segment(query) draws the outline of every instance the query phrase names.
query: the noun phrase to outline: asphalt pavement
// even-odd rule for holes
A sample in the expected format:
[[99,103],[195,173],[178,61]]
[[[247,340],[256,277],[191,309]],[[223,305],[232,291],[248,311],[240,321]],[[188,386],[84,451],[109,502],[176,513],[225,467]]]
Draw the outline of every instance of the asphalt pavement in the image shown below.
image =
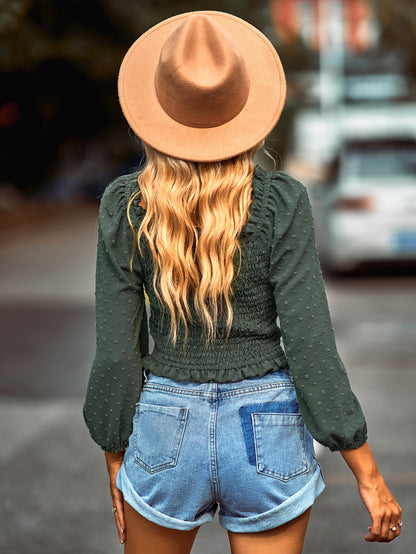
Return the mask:
[[[0,235],[0,334],[2,358],[0,376],[0,552],[11,554],[108,554],[120,551],[114,526],[103,452],[91,440],[82,418],[82,404],[95,347],[94,324],[94,276],[96,233],[96,207],[84,206],[31,228],[21,228]],[[363,541],[370,520],[359,498],[354,479],[339,454],[318,447],[318,454],[327,488],[313,507],[303,554],[370,554],[374,553],[411,554],[416,553],[416,401],[416,323],[415,319],[416,277],[410,275],[378,274],[372,276],[326,280],[328,297],[339,351],[349,374],[353,388],[361,402],[368,421],[370,443],[381,471],[392,491],[403,507],[402,536],[388,545],[368,544]],[[227,535],[215,519],[200,529],[191,554],[220,554],[229,552]]]

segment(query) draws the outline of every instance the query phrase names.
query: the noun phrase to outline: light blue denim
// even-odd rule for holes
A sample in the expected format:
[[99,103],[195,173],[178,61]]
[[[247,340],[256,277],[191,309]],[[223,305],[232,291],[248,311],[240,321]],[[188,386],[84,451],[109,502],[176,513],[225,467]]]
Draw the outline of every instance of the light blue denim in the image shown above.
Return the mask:
[[212,520],[219,505],[219,522],[225,529],[235,532],[257,532],[277,527],[302,514],[323,490],[325,485],[314,453],[312,437],[305,427],[298,406],[292,377],[288,367],[262,376],[228,383],[176,381],[145,371],[145,381],[133,419],[133,429],[122,465],[117,476],[117,486],[122,491],[125,501],[146,518],[162,526],[182,530],[188,530]]

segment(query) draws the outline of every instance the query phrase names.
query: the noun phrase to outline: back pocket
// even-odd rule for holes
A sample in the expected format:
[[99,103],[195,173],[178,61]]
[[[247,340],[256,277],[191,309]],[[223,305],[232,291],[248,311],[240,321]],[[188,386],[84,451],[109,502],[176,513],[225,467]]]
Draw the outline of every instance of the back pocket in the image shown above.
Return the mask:
[[188,414],[188,408],[184,408],[167,406],[162,406],[138,403],[136,407],[136,413],[134,419],[134,458],[137,463],[150,473],[161,471],[176,466],[181,446]]
[[258,472],[284,481],[288,481],[297,476],[307,472],[309,468],[305,445],[305,427],[300,413],[252,413],[252,419],[256,456],[256,464]]

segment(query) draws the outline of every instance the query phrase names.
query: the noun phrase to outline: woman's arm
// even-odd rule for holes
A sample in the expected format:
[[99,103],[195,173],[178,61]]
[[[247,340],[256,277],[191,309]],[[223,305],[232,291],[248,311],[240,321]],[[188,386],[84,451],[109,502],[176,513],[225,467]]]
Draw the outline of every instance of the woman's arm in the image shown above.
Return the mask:
[[127,216],[127,205],[132,176],[118,178],[107,187],[101,199],[98,224],[96,279],[96,324],[97,346],[83,409],[84,418],[92,438],[104,451],[110,483],[115,519],[121,545],[125,539],[125,523],[123,509],[123,496],[116,484],[116,477],[122,463],[133,425],[135,406],[141,392],[143,372],[141,360],[148,352],[148,334],[144,292],[144,273],[137,251],[133,263],[133,273],[130,269],[130,256],[133,251],[134,241]]
[[[340,452],[347,464],[350,468],[357,480],[358,488],[361,498],[370,515],[372,522],[369,532],[364,538],[367,542],[386,542],[390,541],[399,535],[402,528],[398,525],[401,520],[402,510],[388,488],[382,476],[379,471],[368,443],[366,442],[360,447],[353,449],[341,450]],[[390,530],[395,527],[396,531]]]
[[[367,426],[361,407],[351,388],[346,370],[337,349],[316,242],[314,222],[307,189],[290,176],[280,173],[274,175],[270,183],[271,189],[268,207],[273,219],[273,232],[270,259],[270,282],[274,288],[277,312],[279,316],[286,356],[293,375],[299,404],[306,426],[316,440],[334,451],[339,450],[357,479],[360,495],[373,521],[365,541],[389,541],[400,533],[401,509],[387,487],[376,465],[367,442]],[[396,532],[389,531],[390,527],[398,527]]]

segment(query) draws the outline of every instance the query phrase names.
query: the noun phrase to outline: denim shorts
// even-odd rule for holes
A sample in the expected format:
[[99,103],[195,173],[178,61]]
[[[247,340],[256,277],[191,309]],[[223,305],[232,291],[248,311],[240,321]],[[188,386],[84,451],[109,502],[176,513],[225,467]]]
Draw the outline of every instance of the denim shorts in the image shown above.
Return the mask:
[[123,462],[117,475],[117,486],[122,491],[125,501],[146,518],[162,526],[182,530],[189,530],[212,520],[219,506],[219,522],[225,529],[235,532],[257,532],[277,527],[302,514],[325,488],[319,465],[315,458],[312,438],[305,426],[299,410],[293,380],[288,367],[262,376],[227,383],[177,381],[145,371],[145,381],[133,419],[133,428]]

